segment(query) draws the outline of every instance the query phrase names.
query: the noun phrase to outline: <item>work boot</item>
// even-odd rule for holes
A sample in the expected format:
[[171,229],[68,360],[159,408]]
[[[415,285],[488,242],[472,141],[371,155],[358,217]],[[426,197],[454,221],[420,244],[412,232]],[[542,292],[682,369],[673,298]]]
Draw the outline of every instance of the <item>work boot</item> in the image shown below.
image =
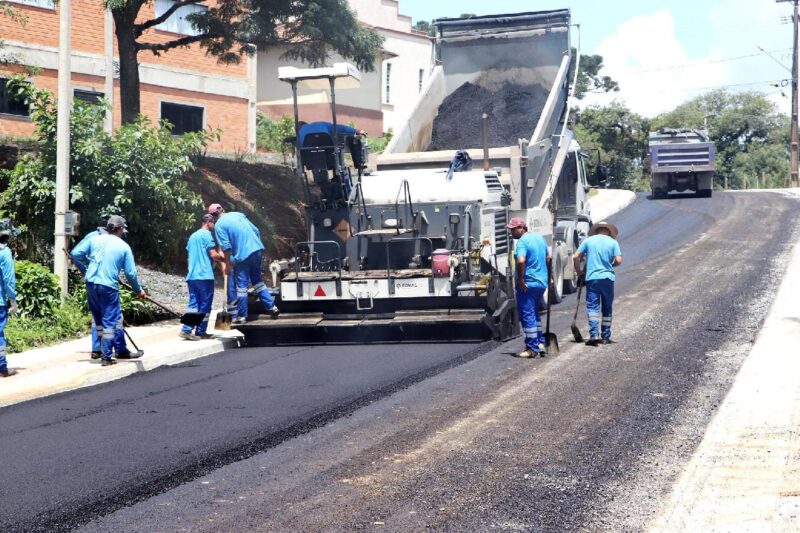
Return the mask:
[[608,345],[613,343],[613,341],[609,338],[605,338],[600,341],[602,343],[600,344]]
[[526,349],[518,353],[518,357],[523,358],[528,358],[535,357],[533,356],[537,353],[528,348],[526,348]]
[[144,352],[142,350],[138,350],[134,351],[127,350],[117,354],[117,359],[136,359],[142,357]]
[[199,339],[203,340],[212,339],[216,338],[216,336],[208,333],[203,333],[201,334],[196,334],[195,336]]
[[280,310],[276,307],[278,306],[273,306],[269,311],[270,315],[272,319],[277,319],[280,314]]
[[182,339],[191,341],[195,341],[199,340],[199,337],[189,332],[180,331],[179,336]]
[[540,357],[545,357],[547,354],[547,352],[545,344],[541,343],[539,345],[539,351],[538,353]]
[[1,371],[0,372],[0,376],[5,378],[6,377],[10,377],[15,375],[19,373],[16,370],[12,369],[5,369]]
[[102,356],[102,352],[100,351],[92,351],[91,354],[91,359],[100,359]]
[[242,325],[246,323],[247,319],[243,317],[236,317],[238,318],[234,318],[231,323],[234,325]]
[[118,362],[114,359],[103,359],[101,362],[101,366],[105,367],[106,366],[110,366],[115,364]]
[[587,347],[588,346],[598,346],[600,342],[600,338],[596,336],[591,336],[586,342]]

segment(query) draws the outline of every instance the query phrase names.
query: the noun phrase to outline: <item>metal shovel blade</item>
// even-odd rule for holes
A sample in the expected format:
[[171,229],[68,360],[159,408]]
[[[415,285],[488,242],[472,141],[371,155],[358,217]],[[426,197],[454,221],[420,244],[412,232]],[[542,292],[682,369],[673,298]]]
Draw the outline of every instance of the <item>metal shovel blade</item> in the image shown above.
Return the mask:
[[545,345],[546,349],[549,354],[556,354],[560,352],[559,348],[557,334],[550,332],[546,333],[545,340]]
[[231,329],[232,317],[230,313],[225,310],[220,310],[216,316],[214,329],[226,331]]
[[580,331],[576,323],[574,321],[571,325],[571,331],[573,335],[574,340],[576,343],[580,343],[584,340]]
[[202,323],[205,317],[205,313],[193,312],[185,312],[180,318],[180,323],[190,327],[196,327]]

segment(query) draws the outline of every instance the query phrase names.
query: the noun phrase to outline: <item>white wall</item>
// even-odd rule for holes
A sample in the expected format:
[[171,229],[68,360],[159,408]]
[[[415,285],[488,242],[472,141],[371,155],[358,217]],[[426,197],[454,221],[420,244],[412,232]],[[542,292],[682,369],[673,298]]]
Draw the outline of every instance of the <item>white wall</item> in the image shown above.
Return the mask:
[[[393,129],[396,133],[409,116],[420,96],[421,90],[431,73],[432,45],[427,38],[414,35],[383,31],[385,39],[384,49],[397,56],[383,62],[381,80],[381,94],[384,116],[384,130]],[[386,78],[387,64],[392,64],[388,100],[386,92]],[[423,80],[421,85],[419,78],[421,70],[423,74]]]

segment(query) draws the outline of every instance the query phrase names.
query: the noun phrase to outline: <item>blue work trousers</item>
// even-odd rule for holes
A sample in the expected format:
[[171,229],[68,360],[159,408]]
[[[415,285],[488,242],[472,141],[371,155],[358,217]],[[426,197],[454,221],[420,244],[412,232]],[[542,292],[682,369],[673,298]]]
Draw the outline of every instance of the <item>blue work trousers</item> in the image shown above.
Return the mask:
[[607,279],[601,279],[599,280],[590,280],[586,282],[586,303],[589,327],[589,333],[591,337],[597,337],[600,332],[602,339],[611,339],[612,312],[614,295],[614,281]]
[[[128,350],[123,329],[120,328],[119,330],[115,330],[115,335],[113,345],[113,349],[118,355],[122,353],[127,353]],[[102,352],[100,335],[98,332],[97,324],[95,321],[93,313],[92,315],[91,337],[92,339],[92,352],[96,352],[98,353]],[[89,291],[89,284],[87,281],[87,296]]]
[[[205,335],[207,331],[209,317],[212,308],[214,293],[214,279],[210,280],[187,280],[189,292],[189,304],[186,311],[196,313],[204,313],[204,319],[195,329],[196,335]],[[192,333],[192,328],[187,325],[183,325],[182,331],[186,333]]]
[[516,294],[519,315],[526,347],[537,354],[540,350],[540,345],[545,344],[545,338],[541,326],[541,319],[539,313],[539,303],[544,295],[545,289],[540,287],[530,287],[524,292],[517,287]]
[[111,360],[115,336],[122,333],[123,325],[119,290],[103,285],[87,282],[88,300],[91,313],[95,323],[101,326],[101,353],[104,360]]
[[8,310],[5,304],[0,307],[0,371],[4,371],[7,370],[7,361],[6,357],[7,345],[4,331],[8,321]]
[[236,263],[234,267],[237,307],[237,317],[246,319],[248,316],[248,288],[252,285],[255,293],[259,298],[266,311],[270,310],[275,306],[274,301],[266,285],[262,280],[261,275],[261,266],[263,251],[257,251],[250,255],[243,261]]

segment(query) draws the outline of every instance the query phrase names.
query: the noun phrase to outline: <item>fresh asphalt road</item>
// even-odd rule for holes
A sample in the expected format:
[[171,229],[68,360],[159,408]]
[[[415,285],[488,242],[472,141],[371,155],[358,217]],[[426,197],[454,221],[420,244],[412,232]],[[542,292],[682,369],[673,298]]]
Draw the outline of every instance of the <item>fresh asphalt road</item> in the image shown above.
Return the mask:
[[0,488],[0,531],[63,530],[81,526],[93,531],[254,530],[353,530],[380,524],[391,530],[481,530],[490,528],[528,530],[640,530],[655,511],[730,384],[765,313],[798,224],[800,201],[777,193],[747,194],[729,193],[706,199],[680,198],[654,202],[643,196],[616,217],[625,263],[619,271],[615,317],[615,345],[593,349],[567,342],[574,295],[555,309],[553,320],[562,345],[561,355],[533,361],[509,357],[522,345],[404,345],[246,349],[0,410],[0,449],[4,455]]

